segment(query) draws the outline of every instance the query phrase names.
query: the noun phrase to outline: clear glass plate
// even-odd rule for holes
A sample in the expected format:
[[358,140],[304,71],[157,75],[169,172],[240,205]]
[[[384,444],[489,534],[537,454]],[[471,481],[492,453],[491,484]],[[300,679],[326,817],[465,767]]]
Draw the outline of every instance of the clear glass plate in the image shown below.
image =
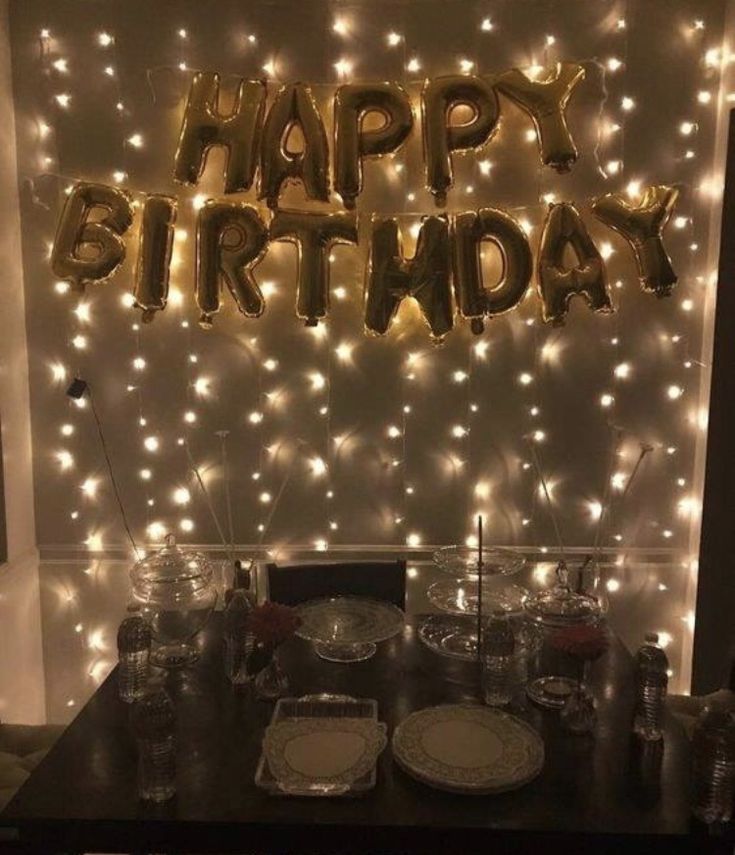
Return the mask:
[[[438,655],[464,661],[477,661],[477,620],[475,615],[444,615],[432,615],[423,620],[419,627],[418,636],[421,643]],[[523,623],[514,628],[516,647],[515,652],[518,657],[524,658],[536,652],[541,644],[541,635],[536,627]]]
[[307,601],[297,607],[297,613],[301,620],[301,624],[297,630],[299,637],[312,641],[336,645],[345,645],[375,643],[389,639],[399,633],[403,628],[405,616],[399,608],[388,602],[356,597],[334,597]]
[[[443,579],[430,586],[427,595],[432,604],[443,612],[455,615],[476,615],[478,607],[478,585],[476,580],[466,579],[461,580],[451,579]],[[483,612],[489,614],[495,609],[503,609],[508,615],[519,616],[523,613],[523,605],[530,595],[527,589],[511,584],[499,589],[488,592],[483,591],[484,597]]]
[[[478,548],[454,545],[441,548],[435,551],[433,558],[435,563],[439,569],[454,576],[474,579],[478,579]],[[514,575],[524,568],[526,561],[525,556],[511,550],[487,547],[482,549],[483,575],[491,576],[506,575]]]

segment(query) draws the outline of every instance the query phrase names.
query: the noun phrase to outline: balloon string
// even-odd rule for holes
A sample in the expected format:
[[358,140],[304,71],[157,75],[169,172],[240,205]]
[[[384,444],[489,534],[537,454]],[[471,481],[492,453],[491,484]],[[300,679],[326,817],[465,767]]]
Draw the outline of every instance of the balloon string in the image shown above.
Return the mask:
[[258,543],[262,544],[266,533],[269,528],[281,498],[290,480],[294,468],[295,456],[291,461],[275,498],[271,506],[271,509],[261,531]]
[[232,550],[234,546],[234,528],[230,485],[229,468],[229,464],[226,445],[227,438],[229,431],[224,430],[217,432],[221,445],[221,458],[222,462],[226,509],[228,526],[229,540],[230,549]]
[[201,490],[204,496],[210,513],[229,561],[233,563],[234,559],[232,551],[228,544],[210,496],[207,490],[200,473],[191,455],[188,443],[184,445],[190,467],[194,474]]
[[641,466],[646,456],[654,450],[652,445],[645,443],[641,443],[639,455],[620,498],[620,504],[624,501]]
[[538,455],[532,440],[529,443],[534,466],[544,492],[549,513],[555,533],[561,556],[564,557],[564,547],[559,526],[556,517],[547,483],[542,471]]
[[612,490],[611,485],[613,470],[623,436],[622,428],[612,427],[613,435],[613,442],[611,446],[601,509],[598,519],[593,547],[593,554],[595,559],[599,558],[600,552],[600,544],[603,525],[606,520],[609,513],[612,497]]
[[[369,223],[373,214],[400,220],[413,220],[432,216],[435,212],[427,209],[412,211],[405,210],[386,214],[370,210],[363,212],[357,211],[358,229],[362,220]],[[533,202],[523,205],[516,205],[504,203],[500,199],[497,203],[504,210],[510,212],[531,212],[535,211],[548,212],[549,205],[545,202]],[[40,177],[52,177],[66,182],[81,183],[88,179],[51,172],[43,172],[32,175],[25,173],[21,174],[24,180],[35,182]],[[149,189],[143,190],[124,185],[120,188],[133,196],[144,198],[154,192]],[[271,214],[271,209],[264,205],[259,205],[254,201],[247,201],[260,215]],[[600,194],[595,195],[576,197],[574,201],[590,204],[596,201]],[[685,181],[677,181],[676,186],[685,190],[694,191],[694,185]],[[456,215],[462,212],[461,210],[449,210],[445,208],[438,212],[439,214]],[[207,196],[214,199],[225,197],[224,191]],[[337,209],[342,210],[341,203]]]

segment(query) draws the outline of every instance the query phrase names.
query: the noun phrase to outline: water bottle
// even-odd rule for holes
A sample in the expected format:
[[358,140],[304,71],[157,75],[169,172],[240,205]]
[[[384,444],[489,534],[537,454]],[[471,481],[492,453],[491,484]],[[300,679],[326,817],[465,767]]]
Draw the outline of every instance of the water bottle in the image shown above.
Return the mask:
[[636,658],[636,705],[633,731],[645,740],[657,740],[662,738],[662,726],[665,696],[667,691],[669,663],[665,653],[658,643],[658,634],[648,632],[645,637],[645,643],[638,651]]
[[254,606],[247,586],[249,574],[242,570],[235,583],[241,586],[234,588],[224,611],[223,622],[224,664],[226,676],[234,686],[243,686],[250,682],[251,677],[248,673],[247,663],[254,646],[254,637],[248,626],[248,618]]
[[692,742],[692,781],[691,804],[693,814],[706,824],[731,822],[735,815],[735,659],[732,659],[729,685],[711,695],[695,726]]
[[163,688],[157,688],[148,692],[135,702],[133,709],[133,726],[138,748],[138,794],[141,799],[164,803],[175,795],[175,717],[173,705],[168,695]]
[[508,615],[502,610],[495,610],[487,623],[482,634],[481,660],[482,672],[482,689],[485,703],[492,706],[503,706],[511,701],[513,689],[513,671],[515,642]]
[[128,609],[128,615],[120,624],[117,635],[118,657],[118,686],[120,699],[130,704],[145,693],[149,670],[149,660],[151,644],[151,629],[149,624],[140,613],[140,607],[132,604]]

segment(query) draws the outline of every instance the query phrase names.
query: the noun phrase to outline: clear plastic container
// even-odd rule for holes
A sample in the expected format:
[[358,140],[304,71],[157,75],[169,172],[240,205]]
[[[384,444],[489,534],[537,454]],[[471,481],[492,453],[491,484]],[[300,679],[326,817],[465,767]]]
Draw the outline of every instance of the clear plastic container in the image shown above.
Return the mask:
[[492,706],[503,706],[511,702],[514,686],[514,656],[515,644],[513,631],[507,613],[501,609],[496,609],[483,627],[482,633],[481,656],[482,690],[485,703]]
[[117,635],[118,659],[118,684],[120,699],[129,703],[143,696],[146,690],[149,673],[149,661],[152,636],[150,626],[141,613],[139,604],[128,606],[128,616],[121,622]]
[[175,717],[173,705],[167,693],[160,687],[148,692],[136,702],[133,708],[132,722],[138,748],[138,792],[141,799],[157,802],[164,802],[173,797],[176,791],[175,782]]
[[645,643],[636,653],[636,704],[634,722],[634,730],[641,738],[654,741],[663,738],[663,722],[664,704],[667,692],[669,663],[664,651],[658,643],[658,634],[648,632],[645,637]]
[[707,824],[731,822],[735,816],[735,710],[712,702],[702,712],[695,727],[692,743],[692,783],[691,804],[693,815]]

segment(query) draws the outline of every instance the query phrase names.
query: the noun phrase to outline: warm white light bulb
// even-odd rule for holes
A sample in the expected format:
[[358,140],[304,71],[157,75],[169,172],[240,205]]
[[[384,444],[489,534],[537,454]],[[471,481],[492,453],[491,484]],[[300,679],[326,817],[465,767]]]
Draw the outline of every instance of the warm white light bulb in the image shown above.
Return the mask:
[[180,487],[175,489],[172,495],[173,502],[179,505],[184,505],[189,503],[191,499],[191,495],[189,490],[184,487]]

